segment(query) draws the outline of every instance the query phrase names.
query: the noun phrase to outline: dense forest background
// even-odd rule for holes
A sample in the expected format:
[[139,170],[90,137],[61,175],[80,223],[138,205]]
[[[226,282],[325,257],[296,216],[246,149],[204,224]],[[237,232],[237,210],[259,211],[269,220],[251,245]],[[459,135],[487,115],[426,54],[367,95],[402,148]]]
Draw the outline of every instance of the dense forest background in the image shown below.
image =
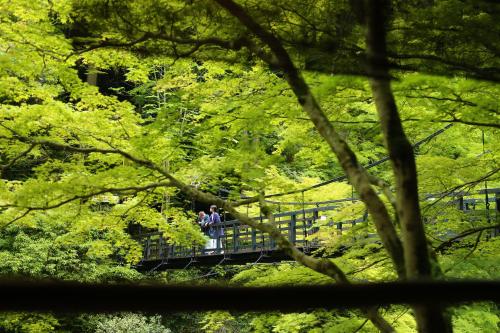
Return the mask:
[[[500,212],[493,201],[488,205],[478,190],[500,188],[500,85],[500,6],[496,1],[460,0],[362,1],[195,1],[13,0],[0,3],[0,276],[102,283],[132,282],[264,286],[373,282],[419,279],[475,279],[496,280],[500,278],[498,225]],[[319,310],[296,313],[234,313],[222,311],[151,316],[138,313],[63,316],[54,314],[0,313],[0,332],[325,332],[446,332],[499,332],[500,313],[495,303],[475,303],[450,308],[393,306],[378,309],[333,311]],[[255,225],[273,236],[290,255],[290,261],[267,265],[226,266],[209,269],[175,270],[145,274],[134,269],[142,257],[142,248],[130,232],[135,226],[161,231],[173,245],[203,245],[206,240],[195,223],[195,206],[215,204],[252,226],[249,217],[276,212],[279,206],[264,201],[266,195],[299,190],[279,198],[281,211],[298,209],[286,202],[330,200],[357,197],[326,217],[326,221],[352,219],[368,214],[368,222],[339,235],[333,226],[319,223],[317,236],[323,247],[319,253],[306,257],[269,225]],[[454,203],[459,192],[478,199],[474,209],[481,211],[473,220]],[[301,194],[301,189],[344,174],[348,178]],[[442,128],[444,132],[413,149],[412,145]],[[390,160],[367,171],[364,167],[388,156]],[[348,249],[341,257],[327,258],[341,248]],[[363,241],[376,232],[379,242]]]

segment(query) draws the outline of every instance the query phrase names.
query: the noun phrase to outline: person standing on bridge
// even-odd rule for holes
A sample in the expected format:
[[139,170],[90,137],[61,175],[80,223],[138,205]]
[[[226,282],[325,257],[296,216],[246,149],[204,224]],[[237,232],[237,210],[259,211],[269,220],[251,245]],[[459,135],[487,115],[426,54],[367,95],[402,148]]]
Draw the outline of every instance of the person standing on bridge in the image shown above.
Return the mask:
[[224,234],[221,223],[220,215],[217,212],[217,206],[211,204],[210,208],[210,212],[211,212],[209,224],[210,228],[209,231],[210,237],[212,241],[211,247],[215,249],[220,243],[220,247],[221,251],[223,247],[222,241],[222,237]]
[[204,211],[200,211],[198,216],[197,223],[198,223],[203,234],[210,238],[206,242],[204,249],[204,250],[210,248],[211,246],[211,241],[209,233],[209,227],[210,217]]

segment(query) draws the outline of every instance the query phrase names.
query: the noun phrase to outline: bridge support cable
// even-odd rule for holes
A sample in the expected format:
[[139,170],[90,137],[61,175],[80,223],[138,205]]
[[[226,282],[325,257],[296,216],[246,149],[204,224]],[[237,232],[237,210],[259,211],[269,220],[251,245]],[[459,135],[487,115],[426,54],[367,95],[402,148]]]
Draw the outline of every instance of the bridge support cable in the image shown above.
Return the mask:
[[[305,188],[279,193],[265,195],[264,198],[268,198],[279,197],[287,195],[296,194],[308,191],[325,186],[332,183],[342,181],[347,179],[347,175],[341,175],[331,179],[321,182]],[[454,125],[452,124],[448,124],[443,128],[436,131],[412,145],[413,148],[416,149],[423,145],[444,132],[448,129]],[[389,160],[389,155],[382,158],[363,167],[363,168],[367,170],[377,166]],[[266,203],[276,204],[280,203],[285,204],[289,204],[291,203],[268,200],[265,200]]]

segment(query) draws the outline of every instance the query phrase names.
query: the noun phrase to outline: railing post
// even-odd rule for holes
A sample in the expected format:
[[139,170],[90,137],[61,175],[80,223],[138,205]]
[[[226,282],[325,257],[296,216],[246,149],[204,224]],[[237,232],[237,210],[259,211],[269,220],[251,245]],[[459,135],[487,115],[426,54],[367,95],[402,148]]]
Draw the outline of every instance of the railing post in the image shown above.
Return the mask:
[[223,237],[224,235],[224,245],[222,250],[225,251],[227,251],[228,245],[228,237],[225,223],[222,227],[224,228],[222,229],[224,234]]
[[462,211],[464,211],[464,200],[463,196],[460,196],[458,200],[458,209]]
[[303,247],[307,247],[307,235],[308,237],[307,230],[309,220],[307,220],[304,212],[303,223],[303,241],[304,239]]
[[[275,248],[276,246],[276,244],[273,238],[269,236],[269,249],[271,250]],[[280,228],[280,224],[278,222],[276,225],[276,220],[273,221],[275,221],[274,226],[278,228]]]
[[148,249],[147,238],[146,239],[142,239],[141,244],[143,248],[143,255],[142,253],[143,258],[141,259],[146,260],[147,260],[147,253]]
[[[238,250],[238,246],[237,241],[238,243],[239,230],[239,226],[237,229],[236,225],[236,221],[234,224],[233,222],[233,228],[232,226],[233,232],[233,252],[237,252]],[[237,234],[238,231],[238,236]]]
[[220,253],[221,243],[221,237],[220,233],[221,229],[219,224],[215,227],[216,229],[216,252],[219,253]]
[[[265,246],[265,237],[264,232],[260,231],[261,235],[260,240],[261,238],[261,250],[263,250]],[[261,225],[263,223],[263,219],[262,212],[261,210],[259,215],[260,221]]]
[[158,259],[161,259],[161,255],[160,238],[159,238],[155,241],[156,243],[156,255]]
[[256,251],[256,230],[253,226],[252,228],[252,232],[251,236],[252,244],[252,250]]
[[[313,224],[320,220],[319,207],[318,205],[318,210],[314,210],[313,213],[313,219],[309,229],[307,233],[307,235],[312,235],[318,232],[319,231],[319,227],[317,226],[313,226]],[[314,243],[317,243],[318,239],[316,239],[315,238]]]
[[150,255],[151,247],[150,249],[151,241],[150,236],[148,236],[146,241],[146,245],[145,258],[146,260],[149,259]]
[[291,216],[291,220],[289,224],[289,241],[293,244],[295,245],[296,241],[296,215],[294,214],[292,215]]
[[163,259],[164,254],[163,247],[164,242],[163,237],[161,234],[159,240],[159,246],[158,244],[159,248],[158,250],[159,258],[162,259]]
[[342,229],[343,227],[342,222],[337,222],[336,225],[337,232],[340,236],[342,233]]

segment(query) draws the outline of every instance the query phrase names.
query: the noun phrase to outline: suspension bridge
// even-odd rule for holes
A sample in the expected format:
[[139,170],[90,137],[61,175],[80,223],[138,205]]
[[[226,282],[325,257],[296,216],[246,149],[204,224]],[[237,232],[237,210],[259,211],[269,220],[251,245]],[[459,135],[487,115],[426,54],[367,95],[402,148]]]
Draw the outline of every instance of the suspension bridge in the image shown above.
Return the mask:
[[[220,223],[216,228],[223,229],[222,235],[218,237],[215,248],[206,248],[195,246],[190,247],[171,245],[161,232],[139,234],[135,237],[143,245],[143,257],[136,269],[145,271],[187,268],[191,266],[211,266],[228,264],[233,265],[260,262],[277,262],[290,259],[277,245],[269,235],[236,220],[227,220]],[[340,235],[357,225],[369,223],[366,213],[356,219],[337,221],[327,218],[332,213],[342,208],[344,203],[360,200],[352,198],[317,203],[317,207],[284,212],[274,214],[274,224],[289,241],[302,251],[309,254],[321,248],[321,236],[318,237],[319,225],[328,226]],[[425,199],[430,202],[437,199],[448,199],[446,204],[451,205],[464,213],[464,217],[473,225],[485,221],[496,224],[500,222],[500,188],[485,189],[471,193],[449,193],[446,197],[429,195]],[[260,223],[269,223],[267,218],[261,216],[252,218]],[[367,235],[368,241],[377,241],[378,237],[375,233]],[[446,221],[446,217],[441,217],[441,221]],[[444,235],[449,238],[454,235]],[[497,234],[498,230],[492,231]]]
[[[136,240],[142,245],[143,251],[142,259],[136,268],[142,271],[150,271],[172,269],[187,268],[191,266],[211,266],[227,264],[231,265],[262,262],[277,262],[290,259],[277,245],[270,236],[237,220],[224,220],[217,226],[219,235],[214,248],[204,248],[196,246],[187,247],[170,244],[161,232],[140,233],[135,236]],[[301,205],[302,209],[278,213],[273,215],[273,223],[288,240],[303,252],[309,254],[321,248],[321,237],[317,237],[320,225],[332,227],[339,236],[359,224],[367,224],[367,212],[360,217],[348,220],[334,221],[327,217],[343,207],[344,203],[359,201],[355,198],[350,198],[317,202],[304,202],[304,193],[332,183],[346,180],[345,174],[305,188],[285,192],[266,195],[265,202],[276,205],[296,206]],[[453,192],[442,195],[427,195],[422,199],[429,201],[445,199],[458,210],[466,213],[467,218],[473,225],[478,221],[484,220],[498,224],[500,217],[500,188],[488,189],[485,181],[485,188],[475,192]],[[413,144],[413,148],[417,151],[420,147],[450,128],[452,123]],[[302,193],[302,201],[294,202],[281,202],[270,198]],[[390,157],[386,156],[363,167],[370,169],[388,161]],[[252,218],[260,223],[269,223],[268,219],[262,216]],[[373,241],[377,241],[378,236],[374,233],[366,235]],[[498,234],[500,230],[493,230],[494,235]],[[483,140],[483,154],[487,153],[484,149],[484,137]],[[440,221],[446,221],[446,217],[442,217]],[[315,206],[307,209],[306,206]],[[454,236],[448,233],[448,237]]]

